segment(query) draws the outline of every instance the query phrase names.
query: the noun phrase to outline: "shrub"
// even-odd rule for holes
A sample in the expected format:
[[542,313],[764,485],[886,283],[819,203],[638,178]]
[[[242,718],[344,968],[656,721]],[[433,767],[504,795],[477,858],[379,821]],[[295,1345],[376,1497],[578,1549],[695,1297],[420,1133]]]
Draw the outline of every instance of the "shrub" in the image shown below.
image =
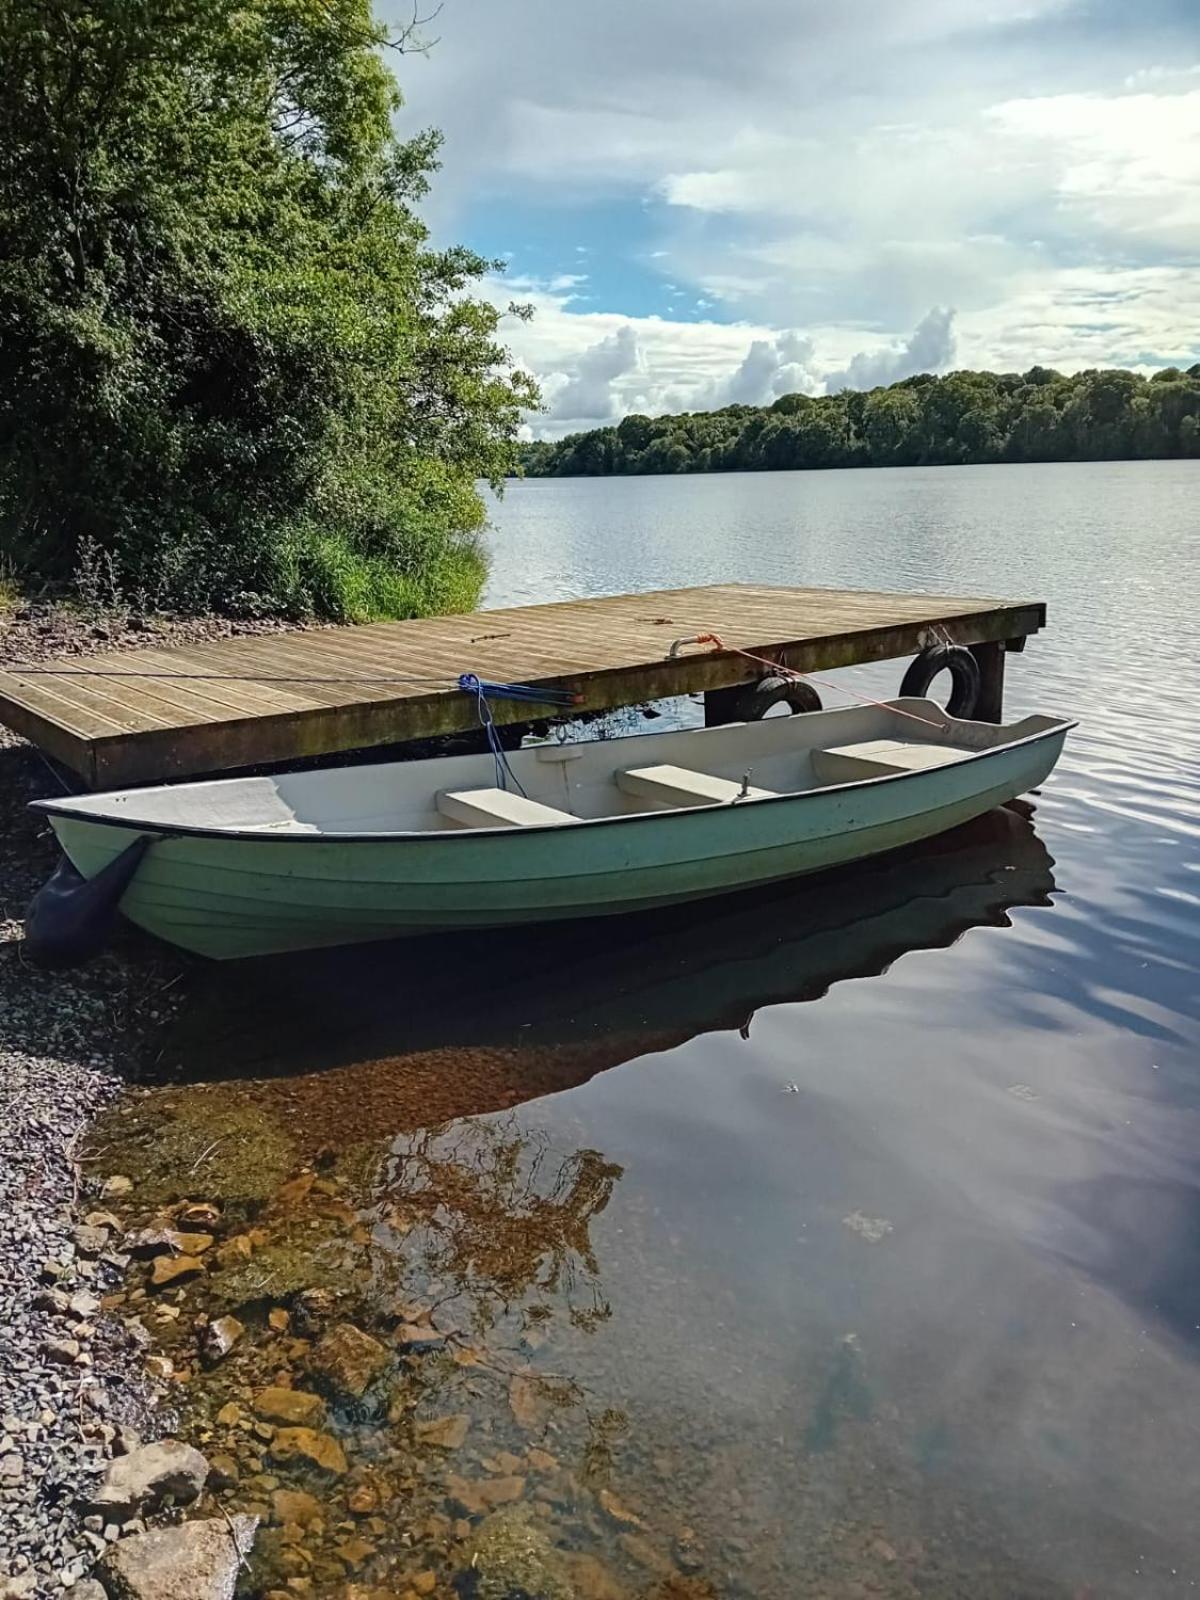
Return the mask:
[[391,120],[401,98],[382,54],[412,41],[388,36],[361,0],[0,0],[0,371],[0,557],[22,574],[67,584],[88,550],[104,552],[118,585],[176,607],[355,619],[472,605],[482,577],[480,477],[498,485],[513,467],[521,410],[538,402],[532,379],[508,370],[495,308],[467,292],[490,264],[465,249],[433,250],[414,209],[436,164],[436,136],[398,141]]

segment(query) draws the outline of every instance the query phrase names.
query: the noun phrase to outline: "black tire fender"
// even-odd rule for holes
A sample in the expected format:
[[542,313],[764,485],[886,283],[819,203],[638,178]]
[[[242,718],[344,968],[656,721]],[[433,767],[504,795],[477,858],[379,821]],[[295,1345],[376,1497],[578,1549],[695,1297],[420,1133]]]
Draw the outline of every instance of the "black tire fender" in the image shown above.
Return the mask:
[[119,903],[151,843],[151,836],[141,835],[91,879],[85,879],[64,854],[51,877],[35,895],[26,913],[24,948],[32,960],[41,965],[63,968],[79,965],[99,953],[107,942],[116,920]]
[[792,714],[796,714],[822,710],[822,703],[816,690],[809,683],[796,679],[770,675],[742,689],[738,697],[735,721],[761,720],[775,705],[786,704]]
[[959,645],[936,643],[922,650],[910,664],[904,675],[899,691],[900,697],[925,697],[933,679],[944,670],[949,670],[952,681],[952,691],[945,711],[952,717],[969,719],[975,710],[980,693],[981,679],[978,663],[969,649]]

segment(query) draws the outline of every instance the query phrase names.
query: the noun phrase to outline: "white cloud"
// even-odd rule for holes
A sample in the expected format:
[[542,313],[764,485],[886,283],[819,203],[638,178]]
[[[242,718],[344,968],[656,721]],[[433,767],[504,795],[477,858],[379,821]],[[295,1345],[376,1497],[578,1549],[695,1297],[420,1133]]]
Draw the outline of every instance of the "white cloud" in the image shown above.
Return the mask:
[[1025,150],[1028,163],[1039,167],[1060,214],[1078,231],[1123,237],[1128,245],[1151,240],[1200,252],[1200,88],[1187,91],[1065,95],[1011,101],[994,107],[988,117],[1012,145]]
[[[539,425],[562,428],[566,406],[605,416],[743,393],[762,394],[951,363],[1014,368],[1196,360],[1200,259],[1200,113],[1194,0],[1166,0],[1135,10],[1124,0],[846,0],[745,0],[729,26],[700,26],[686,0],[642,0],[635,39],[611,12],[548,0],[447,0],[432,60],[404,63],[408,128],[434,121],[447,129],[445,169],[433,187],[434,225],[449,237],[485,195],[491,234],[511,201],[540,262],[551,260],[536,219],[571,209],[571,242],[530,292],[540,314],[513,342],[543,379],[555,413]],[[710,323],[623,315],[622,273],[626,266],[645,305],[647,272],[660,276],[661,304],[714,315]],[[577,239],[590,246],[589,307],[579,300]],[[955,323],[927,323],[931,307],[957,307]],[[621,325],[633,329],[633,347],[607,344]],[[792,361],[784,343],[811,340],[811,352]],[[594,373],[580,359],[599,345]]]
[[774,339],[760,338],[752,339],[741,363],[731,372],[703,384],[691,398],[688,409],[715,409],[732,404],[765,405],[784,394],[799,392],[811,394],[819,391],[820,381],[814,368],[815,349],[812,339],[793,331],[786,331]]
[[[549,411],[531,420],[531,433],[551,437],[611,422],[631,412],[653,414],[717,408],[735,402],[764,404],[784,393],[834,391],[846,384],[888,383],[920,370],[942,370],[954,364],[1018,372],[1037,362],[1066,372],[1120,362],[1148,371],[1162,364],[1196,360],[1195,346],[1178,340],[1178,323],[1200,327],[1200,275],[1167,268],[1121,270],[1089,269],[1028,273],[1001,306],[954,314],[933,308],[906,339],[895,340],[863,328],[828,325],[779,333],[760,324],[680,321],[658,316],[627,318],[611,312],[580,310],[563,296],[542,290],[527,296],[535,308],[534,320],[506,328],[516,361],[539,377]],[[506,305],[511,286],[501,279],[486,286],[497,305]]]
[[828,391],[833,393],[845,388],[866,389],[890,384],[918,373],[945,371],[953,365],[956,349],[954,326],[955,310],[935,307],[923,318],[909,339],[891,348],[856,353],[845,369],[828,373],[825,380]]
[[582,353],[567,371],[547,375],[545,398],[548,415],[559,422],[571,425],[592,425],[609,420],[621,413],[618,393],[614,386],[618,381],[638,372],[642,364],[637,336],[631,324],[626,321]]

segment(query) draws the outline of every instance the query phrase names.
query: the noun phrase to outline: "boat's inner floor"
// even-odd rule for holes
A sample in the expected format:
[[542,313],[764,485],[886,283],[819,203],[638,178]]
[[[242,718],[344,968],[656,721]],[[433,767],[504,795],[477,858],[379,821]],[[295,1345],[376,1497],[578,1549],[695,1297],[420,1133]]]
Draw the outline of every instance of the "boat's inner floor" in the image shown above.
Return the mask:
[[[617,768],[613,774],[615,798],[639,802],[634,807],[609,805],[601,815],[620,814],[621,810],[641,812],[724,805],[905,772],[925,770],[959,761],[975,752],[960,746],[922,744],[897,740],[877,740],[807,752],[807,769],[786,774],[787,788],[773,790],[751,782],[752,769],[747,769],[740,780],[714,773],[661,763],[642,767]],[[440,815],[464,827],[539,826],[578,822],[581,812],[555,807],[495,786],[439,793],[434,800]]]
[[447,757],[177,785],[77,798],[68,804],[72,812],[228,831],[277,834],[418,833],[561,825],[589,819],[729,805],[937,769],[1057,726],[1052,718],[1034,717],[1004,727],[953,719],[933,701],[914,699],[881,705],[807,714],[713,728],[652,733],[618,739],[539,744],[508,754],[512,782],[500,782],[492,755]]

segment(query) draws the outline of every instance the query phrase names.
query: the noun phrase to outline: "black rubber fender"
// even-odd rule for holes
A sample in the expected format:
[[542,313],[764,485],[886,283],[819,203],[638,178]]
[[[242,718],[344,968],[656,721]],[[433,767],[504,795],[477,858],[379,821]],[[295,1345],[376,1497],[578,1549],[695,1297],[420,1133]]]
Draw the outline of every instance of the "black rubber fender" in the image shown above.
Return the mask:
[[946,709],[949,715],[958,718],[971,718],[980,695],[981,679],[978,663],[969,649],[958,645],[938,643],[923,649],[910,664],[904,675],[899,691],[900,697],[925,697],[934,677],[944,670],[949,670],[952,681],[952,690]]
[[64,854],[54,872],[32,900],[26,913],[24,949],[33,960],[44,966],[63,968],[81,964],[100,952],[110,936],[119,903],[152,840],[143,834],[91,879],[85,879]]
[[819,696],[809,683],[794,679],[771,675],[743,688],[738,694],[735,712],[731,721],[758,721],[777,705],[786,704],[792,714],[822,710],[822,704]]

